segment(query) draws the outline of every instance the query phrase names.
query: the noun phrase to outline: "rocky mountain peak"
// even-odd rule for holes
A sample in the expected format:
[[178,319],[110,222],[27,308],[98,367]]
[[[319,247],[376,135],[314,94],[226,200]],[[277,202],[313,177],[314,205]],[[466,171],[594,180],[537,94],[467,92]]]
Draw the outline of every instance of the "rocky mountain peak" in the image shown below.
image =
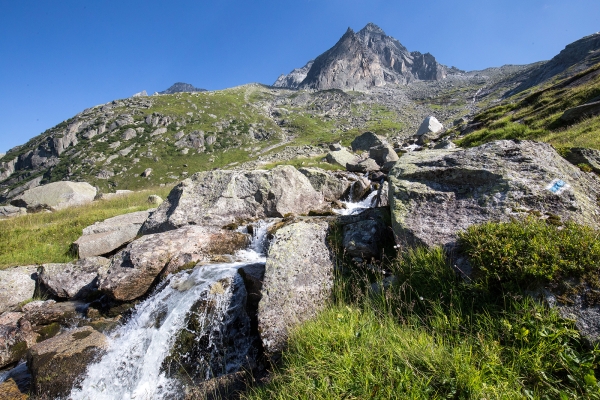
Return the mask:
[[280,76],[273,86],[278,87],[320,89],[361,90],[382,86],[388,83],[398,83],[405,84],[413,80],[440,80],[446,77],[446,67],[438,63],[430,53],[410,52],[396,39],[387,35],[381,28],[373,23],[369,23],[357,33],[350,27],[333,47],[316,58],[302,81],[298,81],[299,77],[304,76],[304,70],[308,65],[301,69],[296,69],[287,75]]
[[159,92],[159,94],[172,94],[182,92],[202,92],[207,90],[205,89],[197,88],[190,84],[181,82],[177,82],[167,89],[163,91]]

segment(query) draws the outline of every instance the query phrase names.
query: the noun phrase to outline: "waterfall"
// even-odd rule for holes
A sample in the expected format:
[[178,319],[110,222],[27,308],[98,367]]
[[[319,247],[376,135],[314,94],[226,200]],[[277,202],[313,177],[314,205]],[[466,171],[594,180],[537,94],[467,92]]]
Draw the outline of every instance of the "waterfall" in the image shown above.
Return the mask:
[[254,356],[250,328],[250,320],[245,311],[246,292],[242,277],[236,272],[243,266],[265,261],[263,250],[266,243],[267,225],[263,220],[252,229],[253,239],[249,249],[236,253],[239,262],[198,266],[190,274],[184,271],[171,276],[159,285],[148,299],[138,305],[130,320],[110,335],[108,351],[99,361],[89,367],[83,380],[73,388],[70,399],[170,399],[182,397],[185,383],[191,383],[237,371],[244,366],[248,358]]
[[357,202],[352,202],[351,200],[346,202],[342,202],[346,207],[342,209],[333,209],[334,212],[340,215],[353,215],[358,214],[364,210],[368,208],[373,208],[375,205],[377,193],[377,190],[372,190],[370,194],[366,198],[361,201]]

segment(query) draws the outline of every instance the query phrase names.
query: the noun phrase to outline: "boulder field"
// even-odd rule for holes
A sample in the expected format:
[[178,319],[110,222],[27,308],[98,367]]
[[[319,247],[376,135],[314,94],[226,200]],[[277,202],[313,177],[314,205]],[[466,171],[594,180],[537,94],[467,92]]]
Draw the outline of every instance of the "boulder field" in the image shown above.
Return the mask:
[[[72,263],[17,267],[0,271],[0,326],[4,338],[0,369],[26,357],[35,393],[51,396],[64,396],[88,363],[107,347],[102,332],[117,323],[121,315],[148,296],[168,274],[204,265],[236,261],[236,252],[248,245],[257,220],[270,219],[266,263],[246,266],[232,279],[244,286],[246,327],[258,337],[260,352],[275,363],[286,345],[288,330],[316,315],[331,298],[335,269],[362,268],[394,246],[443,246],[450,252],[454,251],[458,232],[474,224],[526,216],[567,220],[600,229],[600,179],[593,173],[584,172],[560,156],[550,145],[529,141],[497,141],[469,149],[431,149],[409,152],[399,157],[393,147],[376,135],[369,133],[356,138],[350,150],[333,144],[329,159],[338,165],[348,155],[347,169],[366,162],[374,166],[362,177],[348,172],[283,166],[268,170],[216,170],[196,173],[176,186],[157,209],[112,218],[86,228],[77,243],[80,259]],[[339,215],[331,211],[343,207],[343,200],[360,200],[373,193],[371,207],[351,215]],[[583,315],[581,324],[592,325],[588,339],[596,343],[600,329],[599,319],[569,308],[570,315]],[[28,302],[36,289],[48,294],[49,300]],[[338,263],[341,253],[353,260],[342,266]],[[65,330],[76,325],[79,330]],[[589,157],[589,151],[578,151]]]

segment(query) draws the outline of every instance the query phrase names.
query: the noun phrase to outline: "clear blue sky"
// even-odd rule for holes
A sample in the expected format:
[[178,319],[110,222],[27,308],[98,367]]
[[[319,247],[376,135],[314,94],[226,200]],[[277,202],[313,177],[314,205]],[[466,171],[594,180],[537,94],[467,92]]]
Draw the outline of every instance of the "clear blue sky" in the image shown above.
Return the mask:
[[199,0],[193,1],[115,0],[0,0],[0,152],[22,143],[88,107],[129,96],[144,89],[151,93],[165,89],[178,80],[211,90],[225,88],[252,82],[271,84],[282,73],[286,73],[333,46],[349,26],[357,30],[372,21],[412,51],[430,52],[443,64],[469,70],[509,64],[523,64],[551,58],[570,42],[600,30],[600,1],[596,0],[443,0],[295,0]]

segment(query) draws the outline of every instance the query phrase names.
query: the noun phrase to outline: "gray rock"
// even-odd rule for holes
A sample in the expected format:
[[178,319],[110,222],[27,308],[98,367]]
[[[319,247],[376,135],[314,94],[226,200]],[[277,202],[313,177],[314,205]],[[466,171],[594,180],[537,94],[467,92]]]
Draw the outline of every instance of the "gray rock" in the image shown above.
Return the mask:
[[375,202],[375,207],[385,207],[389,206],[389,185],[387,181],[386,181],[376,190],[378,190]]
[[399,158],[397,154],[392,146],[386,143],[384,144],[372,147],[369,150],[369,158],[375,160],[378,165],[381,166],[388,162],[396,162]]
[[334,143],[329,145],[329,149],[332,151],[338,151],[343,149],[342,145],[339,143]]
[[87,304],[79,301],[71,301],[57,302],[54,300],[45,300],[47,301],[36,300],[28,303],[21,308],[27,319],[32,325],[37,326],[47,325],[56,322],[65,325],[72,325],[82,318],[87,308]]
[[355,202],[362,200],[370,191],[371,187],[371,183],[370,180],[364,177],[360,177],[352,183],[350,187],[348,192],[350,201]]
[[113,171],[108,169],[103,169],[96,174],[96,178],[101,179],[108,179],[114,176],[115,175]]
[[583,164],[587,164],[595,173],[600,174],[600,151],[595,149],[583,148],[571,148],[566,156],[566,159],[575,165]]
[[282,87],[294,89],[297,89],[305,78],[308,72],[313,64],[314,60],[310,60],[305,66],[301,68],[297,68],[293,70],[287,75],[280,75],[273,85],[275,87]]
[[30,322],[25,318],[23,313],[17,312],[7,312],[0,315],[0,368],[3,368],[20,360],[26,353],[28,348],[35,344],[37,336],[33,331]]
[[238,232],[193,225],[162,233],[146,235],[134,241],[113,257],[107,275],[100,281],[100,289],[118,301],[126,301],[136,299],[146,293],[158,275],[164,276],[189,263],[209,262],[212,255],[232,254],[237,250],[245,247],[248,242],[247,236]]
[[0,313],[16,309],[21,303],[32,298],[35,292],[37,276],[37,265],[31,265],[29,266],[18,266],[0,270]]
[[158,128],[152,132],[150,134],[151,138],[152,137],[163,134],[167,132],[167,128],[161,127],[163,128]]
[[29,211],[34,212],[44,210],[44,209],[54,211],[78,205],[89,203],[93,201],[96,195],[96,188],[85,182],[78,182],[60,181],[26,190],[24,193],[11,201],[11,204],[18,207],[25,207]]
[[113,193],[101,193],[96,196],[96,200],[106,200],[121,197],[126,196],[134,192],[131,190],[117,190]]
[[370,219],[346,225],[343,229],[343,246],[346,254],[352,257],[359,257],[366,260],[374,258],[379,259],[381,255],[382,249],[380,246],[382,239],[382,233],[387,228],[381,220]]
[[304,214],[311,210],[321,209],[324,197],[314,189],[307,177],[291,166],[279,166],[269,171],[261,170],[216,170],[196,173],[176,186],[166,199],[148,219],[142,228],[141,233],[153,233],[176,228],[189,224],[223,226],[241,220],[271,217],[282,217],[288,214]]
[[289,329],[315,316],[325,305],[330,296],[333,283],[333,264],[326,240],[328,226],[327,222],[297,222],[279,229],[275,234],[268,252],[262,291],[262,298],[259,303],[258,318],[259,330],[265,351],[270,355],[275,355],[285,347]]
[[27,365],[32,375],[32,393],[44,398],[62,398],[68,396],[77,379],[86,371],[87,366],[107,349],[108,344],[105,336],[88,326],[74,329],[51,338],[35,345],[27,352]]
[[27,211],[26,208],[12,206],[8,205],[9,206],[0,206],[0,219],[5,219],[17,217],[19,216],[26,215]]
[[507,221],[512,217],[535,211],[545,215],[558,215],[564,220],[569,220],[596,228],[600,227],[600,211],[597,205],[597,200],[600,193],[600,181],[596,176],[584,173],[561,157],[549,144],[526,141],[496,141],[466,150],[435,150],[409,153],[401,157],[389,175],[390,189],[390,205],[392,212],[392,224],[397,240],[402,243],[433,246],[437,245],[454,246],[457,233],[471,225],[491,221]]
[[99,279],[106,274],[110,262],[107,258],[99,257],[89,257],[71,263],[61,264],[43,264],[39,270],[39,282],[54,296],[64,299],[85,299],[98,288]]
[[352,150],[356,152],[359,151],[369,151],[373,147],[384,145],[386,142],[383,137],[379,136],[372,132],[366,132],[356,137],[352,142],[351,145]]
[[346,164],[350,162],[356,162],[360,159],[357,156],[351,153],[344,149],[340,150],[327,152],[326,159],[328,163],[338,165],[346,168]]
[[368,172],[379,171],[380,167],[376,161],[370,158],[366,158],[357,162],[348,162],[346,165],[346,169],[351,172],[365,173]]
[[429,134],[435,134],[439,132],[443,129],[443,125],[433,116],[427,116],[424,120],[420,126],[416,134],[418,136]]
[[455,149],[457,146],[450,140],[444,140],[437,143],[435,144],[434,149]]
[[79,257],[83,258],[107,254],[110,253],[135,239],[141,227],[150,214],[150,211],[141,211],[132,213],[116,216],[94,224],[83,229],[83,235],[73,243],[74,248],[77,252]]
[[132,128],[128,128],[121,136],[122,140],[129,140],[135,138],[137,135],[136,130],[135,130]]
[[323,194],[324,198],[330,200],[340,200],[344,195],[346,193],[352,182],[337,174],[331,173],[319,168],[299,168],[299,171],[306,176],[315,190]]
[[152,173],[152,168],[146,168],[142,174],[140,175],[143,177],[149,177]]
[[7,193],[6,198],[12,198],[17,196],[21,194],[27,190],[33,188],[38,187],[43,179],[43,176],[39,176],[11,190]]

